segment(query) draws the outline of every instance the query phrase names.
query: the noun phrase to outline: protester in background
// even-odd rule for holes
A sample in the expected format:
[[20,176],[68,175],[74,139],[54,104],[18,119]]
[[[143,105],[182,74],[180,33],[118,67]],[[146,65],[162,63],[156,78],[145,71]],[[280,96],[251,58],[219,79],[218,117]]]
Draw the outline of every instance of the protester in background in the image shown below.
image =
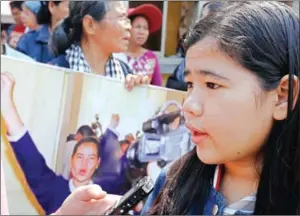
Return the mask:
[[188,93],[183,108],[186,125],[189,129],[196,148],[162,171],[146,204],[143,213],[147,215],[214,215],[298,215],[300,211],[299,189],[300,183],[300,165],[299,160],[300,138],[300,37],[299,17],[290,7],[275,1],[243,1],[239,2],[228,2],[215,14],[199,20],[189,33],[185,41],[186,53],[186,77],[188,85]]
[[73,152],[76,145],[81,139],[89,137],[96,137],[96,136],[93,130],[90,126],[86,125],[82,125],[84,126],[79,127],[74,138],[75,139],[69,140],[66,144],[66,148],[64,160],[62,176],[66,179],[69,180],[71,176],[71,167],[70,160],[71,162]]
[[[167,88],[169,88],[182,91],[187,91],[187,85],[184,79],[185,64],[185,58],[183,53],[183,55],[184,59],[181,62],[175,69],[173,73],[168,79],[166,85]],[[200,19],[216,12],[222,5],[222,3],[220,2],[207,1],[202,7],[200,18]],[[178,45],[182,48],[179,49],[183,50],[183,49],[182,45]],[[182,43],[185,40],[181,40]]]
[[112,52],[123,52],[127,50],[130,36],[130,21],[127,17],[127,9],[123,1],[72,1],[69,6],[70,8],[70,16],[63,21],[54,31],[50,41],[52,49],[58,57],[49,63],[57,66],[69,68],[73,70],[89,73],[94,73],[99,75],[106,76],[121,80],[126,80],[126,84],[129,89],[136,85],[148,83],[148,77],[131,75],[131,70],[126,64],[116,59],[112,56]]
[[126,139],[121,141],[120,140],[120,144],[122,155],[123,156],[125,154],[131,143]]
[[13,48],[16,48],[18,42],[24,33],[26,28],[23,24],[21,17],[22,13],[22,7],[23,1],[11,1],[10,4],[11,11],[15,24],[12,25],[8,28],[7,33],[8,36],[7,39],[8,44]]
[[147,41],[150,34],[160,30],[162,23],[162,15],[160,9],[155,6],[151,4],[143,4],[137,7],[129,9],[128,16],[131,21],[132,28],[131,31],[131,36],[128,51],[126,52],[127,62],[133,71],[134,74],[143,74],[149,76],[150,83],[153,85],[160,86],[162,85],[162,76],[160,70],[159,62],[157,56],[153,51],[143,48],[143,46]]
[[9,37],[11,33],[14,29],[15,27],[19,28],[22,27],[23,29],[23,34],[25,30],[25,28],[22,21],[21,17],[22,11],[22,7],[23,1],[12,1],[8,4],[10,5],[11,13],[15,22],[16,23],[12,25],[8,28],[7,33]]
[[61,1],[41,1],[41,7],[37,15],[37,21],[39,25],[42,25],[38,29],[29,32],[23,35],[23,36],[20,40],[17,45],[17,50],[29,56],[37,61],[37,62],[46,63],[52,60],[54,57],[49,48],[48,44],[50,37],[51,33],[58,22],[68,15],[69,12],[68,7],[68,1],[66,0]]
[[35,30],[39,28],[39,25],[37,21],[37,15],[41,7],[41,2],[39,1],[25,1],[22,6],[23,12],[21,16],[22,20],[23,23],[26,28],[25,33],[29,32],[27,31]]

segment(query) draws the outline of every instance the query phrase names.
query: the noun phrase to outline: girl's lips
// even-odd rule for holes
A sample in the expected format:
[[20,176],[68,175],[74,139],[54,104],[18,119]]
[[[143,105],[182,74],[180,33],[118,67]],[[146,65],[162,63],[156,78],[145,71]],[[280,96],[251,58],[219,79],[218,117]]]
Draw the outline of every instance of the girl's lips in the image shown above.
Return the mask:
[[80,170],[79,173],[82,177],[83,176],[88,172],[85,170]]
[[194,143],[197,144],[205,140],[208,136],[208,134],[203,130],[197,129],[194,127],[188,124],[186,124],[186,127],[190,130],[192,138],[191,136],[191,138]]

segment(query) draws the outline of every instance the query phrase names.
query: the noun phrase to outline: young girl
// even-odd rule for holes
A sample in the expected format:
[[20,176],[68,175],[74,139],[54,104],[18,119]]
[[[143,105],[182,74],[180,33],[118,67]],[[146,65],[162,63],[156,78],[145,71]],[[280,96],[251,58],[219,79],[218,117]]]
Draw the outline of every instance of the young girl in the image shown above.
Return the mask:
[[186,78],[188,85],[188,95],[183,108],[187,127],[190,131],[196,148],[162,172],[145,206],[143,214],[168,215],[195,214],[200,215],[279,214],[299,214],[299,188],[300,166],[299,158],[300,136],[300,112],[299,101],[300,83],[299,79],[300,61],[299,19],[292,9],[282,3],[265,1],[261,2],[252,1],[226,4],[217,14],[200,19],[188,35],[185,42],[187,50],[186,57]]

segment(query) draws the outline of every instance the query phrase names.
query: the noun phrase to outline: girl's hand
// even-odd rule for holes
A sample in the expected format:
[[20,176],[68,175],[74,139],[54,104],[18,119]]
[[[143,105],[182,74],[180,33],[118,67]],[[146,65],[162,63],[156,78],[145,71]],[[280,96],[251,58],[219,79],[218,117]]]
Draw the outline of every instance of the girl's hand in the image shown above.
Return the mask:
[[150,83],[149,78],[148,76],[141,75],[137,75],[129,74],[126,77],[125,84],[126,90],[127,88],[129,92],[130,91],[136,86],[148,84]]

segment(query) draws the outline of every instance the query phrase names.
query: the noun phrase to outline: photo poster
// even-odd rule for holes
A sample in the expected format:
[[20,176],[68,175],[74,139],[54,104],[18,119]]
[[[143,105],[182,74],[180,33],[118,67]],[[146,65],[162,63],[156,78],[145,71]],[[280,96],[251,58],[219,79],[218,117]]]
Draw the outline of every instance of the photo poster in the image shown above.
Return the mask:
[[[130,92],[126,90],[123,82],[96,75],[80,73],[44,64],[28,62],[1,55],[1,71],[11,73],[16,81],[14,99],[18,111],[38,150],[44,158],[47,165],[57,176],[67,181],[70,191],[86,182],[98,184],[105,190],[111,193],[122,195],[132,187],[141,177],[148,175],[155,181],[162,167],[166,165],[170,160],[174,160],[184,153],[190,150],[192,145],[185,127],[181,109],[186,94],[182,92],[153,86],[144,86],[136,87]],[[4,167],[10,214],[40,214],[45,211],[33,194],[25,179],[26,171],[22,170],[7,139],[6,135],[2,133],[1,138],[2,159]],[[78,128],[83,128],[84,133],[92,132],[97,141],[97,143],[87,135],[78,134]],[[1,131],[5,127],[1,117]],[[13,208],[17,202],[19,208]],[[52,186],[49,182],[45,187]]]

